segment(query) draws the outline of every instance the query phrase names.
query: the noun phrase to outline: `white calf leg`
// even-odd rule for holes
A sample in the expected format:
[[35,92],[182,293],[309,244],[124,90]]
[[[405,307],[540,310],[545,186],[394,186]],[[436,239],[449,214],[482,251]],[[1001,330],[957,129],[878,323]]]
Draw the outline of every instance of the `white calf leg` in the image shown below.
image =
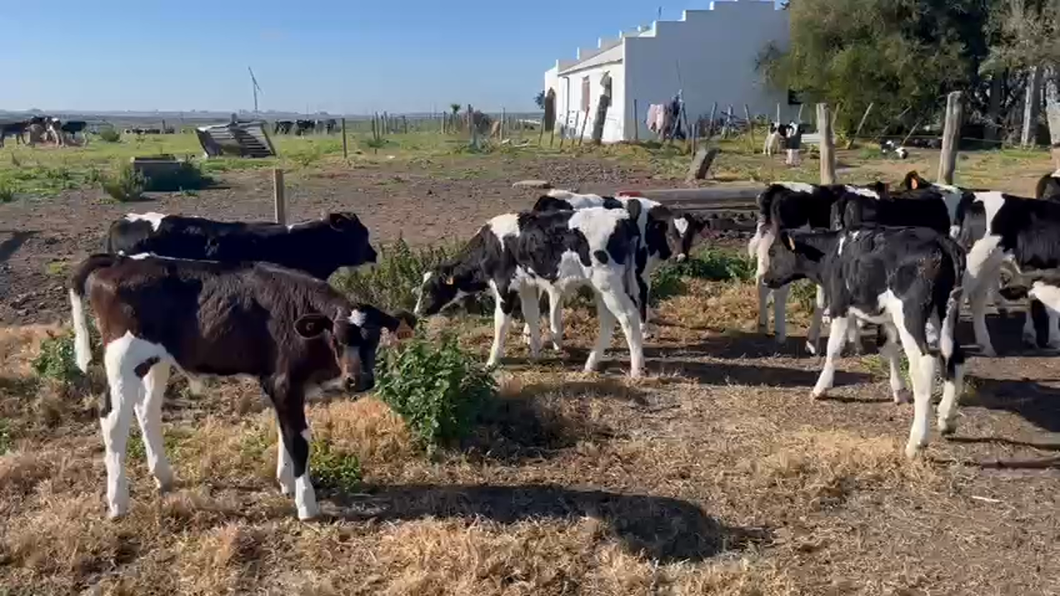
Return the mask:
[[768,333],[768,313],[767,309],[769,296],[771,292],[770,288],[759,279],[757,284],[758,294],[758,332],[764,334]]
[[173,472],[164,450],[161,415],[165,389],[170,375],[171,368],[169,364],[160,362],[152,367],[143,380],[145,399],[134,406],[144,441],[145,453],[149,469],[155,479],[160,490],[165,491],[171,488],[173,481]]
[[777,343],[782,344],[786,342],[786,304],[790,288],[790,286],[786,285],[773,291],[774,309],[774,319],[775,339]]
[[815,300],[814,309],[807,337],[806,350],[813,355],[817,355],[819,351],[819,340],[825,302],[823,290],[822,286],[817,286]]
[[927,443],[927,438],[935,369],[935,358],[928,354],[922,353],[913,336],[906,328],[899,315],[895,323],[908,359],[914,397],[914,418],[905,452],[908,457],[915,457]]
[[834,316],[831,322],[824,367],[812,392],[811,396],[816,399],[825,395],[826,391],[834,385],[835,359],[840,356],[842,349],[847,337],[847,328],[850,319],[846,316]]
[[888,361],[890,371],[890,383],[893,401],[897,404],[906,403],[912,399],[900,370],[900,356],[901,348],[898,342],[898,334],[892,322],[883,323],[886,335],[886,342],[879,349],[880,354]]
[[615,322],[615,318],[611,311],[606,305],[598,292],[594,292],[596,299],[596,307],[599,327],[597,339],[593,349],[590,353],[584,367],[585,372],[591,372],[595,370],[607,349],[609,348],[612,340]]
[[624,291],[601,291],[602,298],[608,310],[612,312],[617,319],[626,338],[631,360],[631,369],[630,374],[631,378],[637,378],[641,376],[644,364],[643,353],[643,336],[640,321],[640,316],[636,304]]
[[562,348],[563,324],[562,295],[559,291],[549,291],[549,299],[550,329],[552,337],[552,344],[555,351],[560,352]]
[[523,315],[529,334],[529,345],[532,359],[536,360],[540,357],[541,341],[540,335],[539,306],[539,295],[536,289],[531,287],[527,287],[520,290],[521,306]]
[[285,496],[289,496],[293,494],[295,490],[294,464],[286,445],[285,444],[282,429],[278,434],[277,461],[276,476],[277,480],[280,485],[281,493]]
[[495,330],[493,343],[487,365],[491,367],[498,365],[504,353],[504,344],[508,329],[511,322],[511,316],[505,313],[502,305],[503,301],[499,293],[494,288],[495,305],[494,320]]

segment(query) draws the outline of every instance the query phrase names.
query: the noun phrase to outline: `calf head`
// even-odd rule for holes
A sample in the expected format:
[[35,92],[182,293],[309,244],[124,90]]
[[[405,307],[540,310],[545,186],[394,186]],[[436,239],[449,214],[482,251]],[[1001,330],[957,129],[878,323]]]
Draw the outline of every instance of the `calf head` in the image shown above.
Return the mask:
[[358,304],[351,311],[332,318],[316,313],[303,316],[295,322],[295,331],[304,339],[313,339],[325,335],[335,360],[340,375],[324,384],[327,389],[341,389],[358,393],[371,390],[375,385],[374,371],[378,346],[384,328],[400,339],[411,335],[416,324],[416,317],[406,312],[400,311],[391,316],[370,305]]
[[801,235],[783,230],[775,232],[775,240],[769,245],[768,252],[767,266],[761,277],[762,283],[773,289],[779,288],[799,279],[806,278],[816,263],[824,257],[823,253],[816,248],[800,241]]
[[572,206],[568,201],[547,195],[541,195],[531,210],[539,213],[557,211],[567,211],[572,210]]
[[416,306],[414,311],[417,316],[432,316],[468,296],[476,294],[486,289],[486,285],[478,282],[472,274],[458,270],[454,265],[445,265],[424,273]]
[[914,190],[931,187],[932,183],[921,177],[915,170],[907,173],[902,183],[902,187],[906,190]]
[[326,216],[326,221],[330,228],[341,235],[338,245],[346,247],[343,257],[350,262],[359,264],[366,263],[376,263],[378,257],[377,253],[370,243],[370,235],[368,230],[354,213],[331,213]]
[[692,214],[687,213],[674,217],[669,224],[669,232],[676,244],[676,261],[681,262],[686,260],[695,246],[704,236],[708,229],[708,223],[705,218]]

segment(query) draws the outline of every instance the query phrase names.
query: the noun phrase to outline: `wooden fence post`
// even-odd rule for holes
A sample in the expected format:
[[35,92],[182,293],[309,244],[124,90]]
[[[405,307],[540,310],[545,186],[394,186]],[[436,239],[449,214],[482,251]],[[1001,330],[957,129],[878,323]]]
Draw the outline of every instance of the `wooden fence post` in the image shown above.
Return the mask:
[[274,212],[276,224],[286,225],[286,215],[285,196],[284,177],[283,170],[279,168],[273,168],[274,204]]
[[833,122],[827,103],[818,103],[816,111],[818,126],[818,131],[820,135],[820,176],[821,184],[836,184],[836,161],[833,132]]
[[846,149],[852,149],[858,136],[861,134],[862,129],[874,106],[874,102],[870,102],[866,110],[861,118],[853,136],[849,139]]
[[749,109],[749,105],[746,103],[744,107],[745,111],[745,116],[747,120],[748,124],[748,130],[749,138],[752,154],[755,152],[755,147],[754,126]]
[[502,106],[502,111],[499,130],[499,141],[503,141],[505,137],[506,132],[507,118],[506,113],[506,109]]
[[712,137],[714,129],[717,107],[717,102],[715,101],[712,105],[706,138],[708,140]]
[[953,185],[954,173],[957,159],[960,131],[962,120],[962,94],[959,90],[948,94],[947,101],[944,132],[942,142],[942,150],[939,167],[938,181],[949,185]]
[[346,119],[344,116],[341,120],[342,135],[343,149],[343,153],[344,159],[348,159],[348,147],[347,136]]
[[639,117],[638,100],[634,98],[633,101],[633,124],[634,142],[639,144]]

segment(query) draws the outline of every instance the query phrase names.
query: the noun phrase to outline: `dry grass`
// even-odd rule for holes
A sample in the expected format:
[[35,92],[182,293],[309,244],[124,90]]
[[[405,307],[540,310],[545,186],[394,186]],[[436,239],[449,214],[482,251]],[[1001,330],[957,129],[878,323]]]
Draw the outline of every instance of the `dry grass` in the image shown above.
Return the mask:
[[[13,449],[0,457],[0,593],[60,594],[94,588],[105,594],[297,593],[302,594],[674,594],[758,595],[791,594],[1048,593],[1060,590],[1054,470],[990,472],[969,461],[969,450],[999,458],[998,446],[937,442],[922,461],[908,463],[900,453],[912,412],[890,403],[886,381],[853,358],[841,361],[836,400],[813,402],[808,397],[819,363],[776,353],[771,341],[754,336],[755,292],[748,284],[689,281],[689,294],[670,299],[657,310],[664,323],[649,352],[651,376],[638,382],[627,379],[622,349],[604,374],[578,373],[596,330],[592,313],[577,308],[568,315],[568,354],[528,364],[517,331],[508,339],[509,364],[499,374],[500,395],[462,447],[428,457],[414,448],[403,422],[375,398],[313,402],[309,414],[315,439],[359,458],[365,482],[355,492],[322,491],[324,520],[300,524],[274,484],[276,422],[249,385],[225,382],[192,399],[177,380],[167,396],[166,447],[179,481],[174,492],[159,496],[134,448],[129,463],[133,506],[128,517],[115,523],[104,520],[102,450],[92,409],[98,381],[65,393],[32,379],[27,365],[47,328],[13,328],[0,331],[0,411],[13,433]],[[961,413],[967,435],[1027,437],[1052,423],[1029,426],[1019,409],[989,410],[991,397],[981,391]],[[457,328],[465,345],[484,353],[491,339],[487,321],[468,317],[433,323]],[[807,315],[792,307],[798,322]]]

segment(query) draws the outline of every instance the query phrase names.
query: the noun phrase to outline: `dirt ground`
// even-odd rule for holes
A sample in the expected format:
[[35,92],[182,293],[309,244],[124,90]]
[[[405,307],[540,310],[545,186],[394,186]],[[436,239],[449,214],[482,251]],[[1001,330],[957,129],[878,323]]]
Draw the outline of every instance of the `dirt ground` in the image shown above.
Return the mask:
[[[68,191],[58,196],[0,206],[0,347],[0,444],[7,431],[12,449],[0,458],[0,594],[116,593],[487,594],[902,594],[1060,594],[1060,362],[1050,354],[1024,353],[1018,344],[1021,318],[992,318],[994,344],[1009,357],[972,358],[956,436],[944,441],[933,431],[925,458],[909,463],[901,454],[911,421],[911,406],[891,404],[885,368],[874,354],[843,357],[831,397],[817,402],[808,398],[821,363],[805,355],[797,337],[781,348],[755,333],[755,291],[747,283],[690,281],[688,291],[660,305],[661,333],[647,348],[649,379],[630,383],[625,351],[616,347],[605,373],[578,373],[595,334],[595,320],[584,310],[569,313],[566,353],[531,364],[515,333],[509,338],[499,406],[462,450],[428,457],[412,449],[403,423],[375,398],[314,403],[309,414],[314,433],[357,455],[364,470],[364,486],[355,494],[320,493],[326,519],[303,525],[274,485],[275,426],[253,386],[236,382],[211,387],[205,398],[192,398],[176,380],[166,404],[167,449],[181,483],[174,493],[158,496],[141,460],[131,455],[132,513],[119,523],[103,519],[104,467],[94,406],[104,386],[98,374],[74,390],[35,382],[28,364],[51,325],[67,317],[63,281],[67,266],[97,247],[108,222],[133,209],[257,220],[271,217],[269,174],[251,171],[225,174],[224,187],[189,196],[171,194],[133,205],[111,205],[97,191]],[[588,191],[663,185],[650,167],[586,157],[508,161],[365,165],[352,170],[317,171],[289,176],[288,208],[292,221],[343,208],[362,216],[378,243],[402,237],[415,243],[466,238],[491,215],[531,204],[536,191],[511,189],[514,180],[536,178]],[[466,317],[432,321],[434,328],[458,326],[464,344],[484,354],[492,335],[488,322]],[[886,164],[877,169],[896,181],[908,166]],[[793,307],[796,331],[808,314]],[[963,324],[958,337],[970,342],[972,330]]]

